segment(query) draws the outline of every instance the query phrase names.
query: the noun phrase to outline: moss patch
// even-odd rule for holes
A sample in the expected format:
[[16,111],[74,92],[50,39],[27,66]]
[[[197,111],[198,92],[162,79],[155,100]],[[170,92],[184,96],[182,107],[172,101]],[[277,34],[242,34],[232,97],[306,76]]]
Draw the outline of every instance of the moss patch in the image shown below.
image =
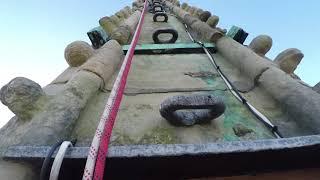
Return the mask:
[[113,132],[111,143],[109,143],[113,146],[118,146],[132,144],[139,144],[133,140],[135,139],[131,139],[129,136],[125,135],[115,132],[114,134]]
[[177,140],[174,132],[173,129],[169,128],[158,127],[153,129],[142,137],[140,138],[134,137],[130,137],[121,133],[115,132],[113,135],[111,144],[114,146],[119,145],[126,145],[130,144],[132,145],[151,144],[173,144],[177,142]]
[[[223,126],[221,129],[223,135],[224,141],[235,141],[242,140],[242,137],[238,137],[234,132],[233,127],[238,124],[241,124],[254,132],[250,138],[251,139],[265,139],[274,138],[273,134],[240,102],[228,91],[211,91],[210,94],[221,97],[225,103],[227,108],[224,114]],[[210,78],[204,77],[206,78],[200,78],[211,87],[213,86],[217,89],[226,89],[227,87],[221,79],[221,77]],[[200,66],[199,69],[202,70],[206,69],[207,67]]]
[[174,133],[173,130],[174,129],[164,128],[156,128],[152,130],[151,133],[144,135],[140,142],[140,144],[173,144],[176,142],[176,138]]

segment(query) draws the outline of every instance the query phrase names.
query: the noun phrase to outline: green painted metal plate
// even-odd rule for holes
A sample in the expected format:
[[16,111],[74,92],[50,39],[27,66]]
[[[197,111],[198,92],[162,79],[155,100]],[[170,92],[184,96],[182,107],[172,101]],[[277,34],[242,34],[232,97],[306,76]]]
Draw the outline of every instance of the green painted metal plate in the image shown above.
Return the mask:
[[102,37],[106,42],[110,40],[110,37],[101,26],[97,26],[99,27],[96,27],[90,30],[89,32],[95,31],[99,32]]
[[230,38],[234,38],[236,35],[236,34],[242,29],[236,26],[232,26],[230,30],[228,31],[227,36],[232,37]]
[[[177,43],[173,44],[147,44],[137,45],[135,50],[135,54],[173,54],[192,53],[203,53],[203,49],[202,48],[199,44],[195,43]],[[213,50],[215,49],[215,45],[212,43],[204,43],[204,44],[209,50]],[[127,52],[130,46],[131,45],[125,45],[121,47],[125,53]]]
[[228,31],[227,36],[231,37],[233,39],[241,44],[243,44],[248,36],[249,34],[246,32],[241,28],[236,26],[232,26],[232,28]]

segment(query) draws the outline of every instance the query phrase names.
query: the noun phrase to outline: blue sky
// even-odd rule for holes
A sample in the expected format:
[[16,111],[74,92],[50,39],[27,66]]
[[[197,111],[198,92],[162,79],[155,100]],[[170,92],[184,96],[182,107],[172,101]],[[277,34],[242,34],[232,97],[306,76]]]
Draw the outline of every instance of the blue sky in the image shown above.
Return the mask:
[[[132,0],[120,0],[116,1],[106,0],[93,0],[89,1],[69,0],[2,0],[0,7],[0,21],[2,24],[0,30],[0,86],[4,85],[15,77],[20,76],[29,78],[44,86],[49,83],[68,66],[64,59],[64,48],[71,42],[77,40],[89,41],[86,35],[88,30],[98,25],[99,18],[104,16],[113,14],[126,5],[131,5]],[[273,59],[282,51],[288,48],[298,48],[306,55],[296,72],[303,80],[313,86],[320,81],[320,48],[319,44],[320,40],[320,24],[318,19],[320,15],[319,9],[320,5],[320,1],[316,0],[301,1],[277,0],[260,1],[246,0],[237,1],[235,0],[187,0],[183,1],[210,11],[220,17],[220,21],[219,26],[227,29],[234,25],[240,26],[250,33],[249,37],[246,42],[247,44],[256,36],[260,34],[265,34],[270,35],[273,39],[273,47],[267,55],[269,58]],[[14,115],[5,107],[0,104],[0,127]]]

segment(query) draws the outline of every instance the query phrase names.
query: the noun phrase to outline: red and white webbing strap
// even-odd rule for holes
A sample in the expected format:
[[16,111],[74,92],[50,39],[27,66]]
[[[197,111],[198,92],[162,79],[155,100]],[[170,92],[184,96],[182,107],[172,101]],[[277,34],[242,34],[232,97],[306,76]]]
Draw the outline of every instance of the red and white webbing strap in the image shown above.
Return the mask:
[[123,95],[132,61],[134,54],[135,48],[139,39],[141,32],[148,3],[148,1],[146,0],[144,6],[139,22],[129,49],[127,53],[117,77],[110,95],[106,104],[105,109],[101,118],[91,145],[87,159],[86,165],[84,171],[83,180],[99,180],[103,179],[105,164],[106,157],[108,152],[108,147],[113,128]]

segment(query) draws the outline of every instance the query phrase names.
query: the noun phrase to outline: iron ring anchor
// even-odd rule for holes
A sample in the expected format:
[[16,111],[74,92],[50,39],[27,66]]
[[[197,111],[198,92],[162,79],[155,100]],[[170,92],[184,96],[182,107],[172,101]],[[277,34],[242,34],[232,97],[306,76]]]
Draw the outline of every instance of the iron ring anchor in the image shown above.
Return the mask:
[[163,101],[160,107],[160,112],[161,116],[167,120],[172,124],[176,126],[192,126],[196,124],[207,123],[220,116],[225,112],[226,107],[224,103],[221,98],[208,94],[196,94],[194,95],[186,95],[174,96]]
[[[154,32],[152,38],[153,36],[153,40],[155,44],[168,44],[172,43],[171,44],[176,42],[178,38],[178,33],[177,31],[173,29],[169,29],[165,28],[166,29],[158,29]],[[169,40],[165,41],[161,41],[159,38],[160,33],[161,34],[171,34],[172,36],[173,37]]]
[[[164,12],[158,12],[154,14],[153,19],[154,22],[167,22],[168,20],[168,15]],[[164,20],[162,21],[158,21],[158,17],[160,16],[164,17]]]
[[[163,12],[164,11],[164,7],[161,5],[154,5],[153,8],[153,12],[155,13],[159,12]],[[160,10],[158,9],[156,8],[160,8]]]

